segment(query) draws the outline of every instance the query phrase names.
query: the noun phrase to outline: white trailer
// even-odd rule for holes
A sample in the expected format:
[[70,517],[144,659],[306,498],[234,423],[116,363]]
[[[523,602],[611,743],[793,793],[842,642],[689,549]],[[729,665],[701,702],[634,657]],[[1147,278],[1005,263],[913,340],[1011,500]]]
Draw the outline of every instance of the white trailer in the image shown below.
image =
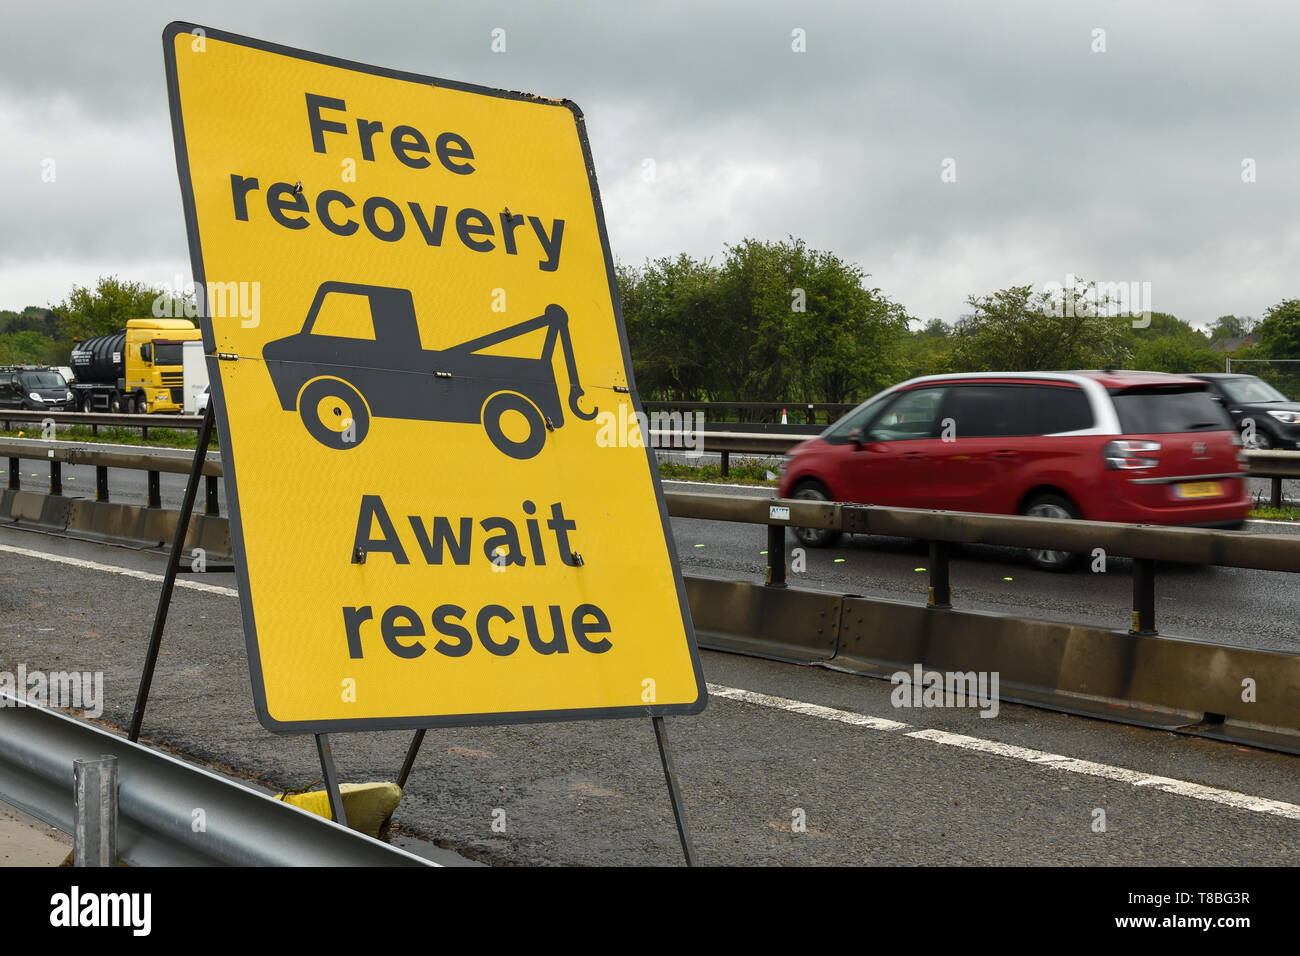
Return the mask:
[[186,341],[182,347],[183,405],[185,414],[197,414],[196,400],[209,384],[209,380],[202,341]]

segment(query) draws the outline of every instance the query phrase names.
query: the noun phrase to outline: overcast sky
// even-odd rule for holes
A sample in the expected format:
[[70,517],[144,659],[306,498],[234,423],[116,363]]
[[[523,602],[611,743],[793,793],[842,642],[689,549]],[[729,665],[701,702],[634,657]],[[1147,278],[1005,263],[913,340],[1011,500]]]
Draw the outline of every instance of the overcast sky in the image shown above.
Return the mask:
[[[1277,2],[1082,2],[927,0],[860,2],[451,3],[368,0],[6,3],[0,52],[0,309],[60,302],[71,288],[107,274],[163,285],[189,270],[166,98],[160,35],[173,18],[382,66],[577,101],[586,116],[614,255],[629,263],[682,252],[719,259],[725,243],[796,236],[862,266],[882,290],[916,317],[952,320],[967,311],[965,297],[1019,284],[1063,283],[1067,271],[1102,282],[1151,282],[1152,307],[1201,325],[1222,314],[1257,315],[1282,298],[1300,296],[1300,66],[1300,5]],[[493,28],[505,30],[506,52],[491,52]],[[46,159],[55,160],[55,182],[41,181]],[[942,181],[947,159],[955,160],[956,182]],[[793,51],[795,29],[804,31],[806,52]],[[1253,160],[1255,182],[1242,182],[1245,160]]]

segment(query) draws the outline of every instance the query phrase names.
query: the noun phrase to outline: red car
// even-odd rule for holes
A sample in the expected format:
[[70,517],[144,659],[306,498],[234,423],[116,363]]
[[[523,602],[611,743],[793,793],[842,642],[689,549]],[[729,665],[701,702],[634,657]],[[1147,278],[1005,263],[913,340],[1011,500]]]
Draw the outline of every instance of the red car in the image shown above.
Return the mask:
[[[1037,373],[974,373],[932,376],[908,380],[873,397],[818,436],[791,449],[779,485],[779,496],[928,509],[1239,529],[1250,507],[1238,435],[1230,419],[1198,379],[1160,373],[1117,371]],[[1068,552],[1030,551],[1031,561],[1043,569],[1064,570],[1076,561]],[[796,535],[805,546],[826,547],[836,543],[838,532],[796,528]]]

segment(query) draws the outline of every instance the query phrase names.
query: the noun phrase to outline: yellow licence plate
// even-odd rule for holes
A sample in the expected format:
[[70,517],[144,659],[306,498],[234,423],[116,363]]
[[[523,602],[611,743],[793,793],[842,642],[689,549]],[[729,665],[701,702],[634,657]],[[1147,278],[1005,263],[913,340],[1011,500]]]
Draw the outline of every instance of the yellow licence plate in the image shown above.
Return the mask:
[[1221,483],[1213,480],[1204,482],[1180,483],[1173,485],[1174,496],[1181,499],[1201,498],[1219,496],[1223,494]]

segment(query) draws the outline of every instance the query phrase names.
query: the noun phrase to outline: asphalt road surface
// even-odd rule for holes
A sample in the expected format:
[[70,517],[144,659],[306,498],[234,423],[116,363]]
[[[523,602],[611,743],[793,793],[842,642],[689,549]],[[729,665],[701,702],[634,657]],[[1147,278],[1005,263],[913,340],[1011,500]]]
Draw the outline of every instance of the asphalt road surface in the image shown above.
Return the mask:
[[[985,719],[974,709],[894,708],[886,681],[705,651],[702,661],[713,695],[702,715],[666,720],[700,863],[711,864],[1300,864],[1300,764],[1291,756],[1009,705]],[[629,719],[430,731],[396,819],[403,837],[425,839],[472,859],[497,864],[679,864],[681,857],[649,720]],[[128,723],[158,592],[158,555],[0,527],[0,670],[103,670],[106,701],[101,720],[118,729]],[[304,786],[320,776],[311,738],[273,736],[256,723],[232,575],[183,579],[174,599],[144,732],[147,742],[275,788]],[[411,735],[390,732],[333,735],[334,751],[345,781],[393,780]],[[913,588],[911,554],[854,546],[842,550],[861,591]],[[730,557],[714,554],[722,545],[678,522],[679,548],[694,561],[760,567],[756,529],[740,529]],[[962,601],[994,588],[1004,575],[1023,580],[1034,574],[1010,556],[984,556],[961,562],[954,574]],[[1126,588],[1118,575],[1067,579],[1052,601],[1087,603],[1090,588]]]

